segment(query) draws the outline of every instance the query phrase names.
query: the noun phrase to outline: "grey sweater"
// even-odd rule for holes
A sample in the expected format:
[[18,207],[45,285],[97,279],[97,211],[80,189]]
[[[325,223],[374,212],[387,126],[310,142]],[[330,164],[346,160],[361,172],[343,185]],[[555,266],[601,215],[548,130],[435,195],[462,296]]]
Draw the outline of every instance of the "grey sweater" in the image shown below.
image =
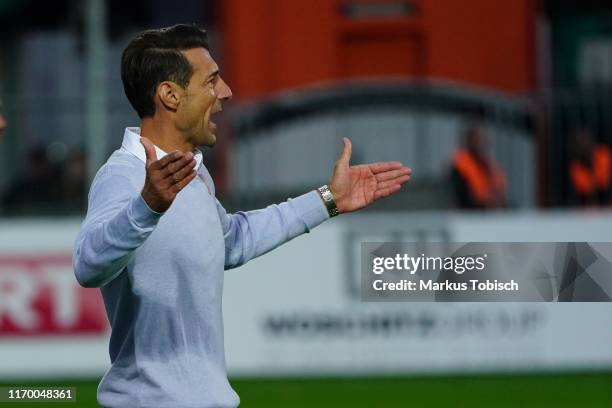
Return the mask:
[[[73,264],[77,280],[85,287],[100,287],[112,330],[109,349],[111,365],[98,387],[98,402],[105,407],[172,407],[237,407],[240,401],[227,380],[224,353],[222,298],[224,269],[236,267],[311,229],[329,217],[319,195],[313,191],[279,205],[272,205],[263,210],[227,214],[214,195],[214,184],[201,159],[201,152],[196,153],[198,176],[180,192],[170,208],[163,215],[152,211],[140,196],[145,177],[145,153],[139,141],[139,128],[127,128],[122,145],[99,171],[90,189],[88,213],[75,242]],[[158,158],[166,154],[157,148]]]

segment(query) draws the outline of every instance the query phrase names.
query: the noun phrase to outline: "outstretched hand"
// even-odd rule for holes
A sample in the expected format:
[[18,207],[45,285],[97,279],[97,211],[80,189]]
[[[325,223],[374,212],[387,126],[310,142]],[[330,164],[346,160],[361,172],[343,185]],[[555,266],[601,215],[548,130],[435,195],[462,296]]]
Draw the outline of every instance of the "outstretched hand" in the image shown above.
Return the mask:
[[379,199],[393,194],[400,190],[401,186],[410,179],[412,170],[395,161],[387,162],[382,162],[353,166],[349,164],[352,151],[351,141],[345,137],[343,150],[336,163],[330,183],[330,189],[340,213],[354,211],[364,208]]
[[196,162],[193,152],[184,153],[177,150],[169,154],[158,160],[157,157],[155,147],[149,139],[142,137],[140,140],[145,150],[146,158],[146,177],[144,186],[141,195],[149,207],[156,212],[165,212],[170,206],[179,192],[196,177],[196,173],[194,169]]

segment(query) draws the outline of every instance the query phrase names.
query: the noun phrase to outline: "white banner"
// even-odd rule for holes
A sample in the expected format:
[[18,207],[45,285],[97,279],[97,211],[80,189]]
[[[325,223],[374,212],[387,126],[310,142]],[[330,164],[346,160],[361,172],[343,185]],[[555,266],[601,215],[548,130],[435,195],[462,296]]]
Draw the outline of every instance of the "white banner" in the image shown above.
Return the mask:
[[[359,300],[360,269],[359,260],[360,243],[364,241],[469,241],[510,242],[608,241],[612,225],[612,214],[564,213],[468,215],[447,213],[354,214],[338,217],[276,250],[240,268],[226,272],[224,303],[227,365],[231,375],[346,375],[365,374],[611,368],[612,364],[612,316],[609,304],[570,303],[562,304],[520,303],[364,303]],[[80,289],[73,278],[69,261],[79,219],[0,222],[0,378],[82,377],[102,375],[109,365],[107,324],[98,290]]]
[[612,230],[612,214],[564,213],[476,215],[426,213],[342,216],[319,227],[309,235],[300,237],[269,254],[226,274],[224,303],[228,368],[234,373],[247,375],[408,373],[575,369],[612,367],[612,305],[605,303],[544,304],[540,303],[366,303],[359,300],[360,276],[359,251],[361,242],[433,241],[518,242],[608,241]]

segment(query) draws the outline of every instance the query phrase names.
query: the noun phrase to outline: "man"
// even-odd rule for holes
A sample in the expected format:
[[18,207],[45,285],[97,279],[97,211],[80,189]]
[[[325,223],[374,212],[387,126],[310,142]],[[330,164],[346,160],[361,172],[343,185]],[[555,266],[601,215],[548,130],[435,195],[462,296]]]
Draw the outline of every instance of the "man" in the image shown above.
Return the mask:
[[349,167],[351,143],[344,138],[344,149],[335,167],[330,185],[262,210],[228,214],[216,198],[214,185],[196,146],[215,146],[216,126],[211,118],[232,95],[208,49],[205,31],[190,25],[178,25],[168,28],[141,32],[124,50],[122,58],[122,79],[127,97],[141,118],[141,128],[127,128],[122,145],[99,171],[91,187],[88,212],[76,241],[73,260],[76,277],[84,287],[100,287],[112,329],[110,344],[111,367],[102,380],[98,390],[98,402],[105,407],[236,407],[240,401],[228,382],[225,368],[221,303],[224,270],[238,266],[313,228],[331,216],[360,209],[380,198],[394,194],[410,177],[410,170],[396,161]]
[[612,159],[609,147],[601,143],[597,144],[588,128],[579,128],[574,131],[574,136],[573,140],[574,146],[573,156],[569,165],[569,172],[572,190],[572,202],[577,205],[584,206],[602,206],[609,205],[612,189]]
[[2,141],[4,137],[4,133],[7,127],[7,122],[3,114],[4,112],[4,108],[1,98],[0,101],[0,142]]
[[452,182],[454,187],[456,202],[459,208],[466,209],[490,209],[504,207],[506,203],[506,182],[504,174],[489,155],[487,138],[483,128],[477,125],[472,125],[466,129],[463,140],[463,147],[456,150],[453,157],[452,170]]

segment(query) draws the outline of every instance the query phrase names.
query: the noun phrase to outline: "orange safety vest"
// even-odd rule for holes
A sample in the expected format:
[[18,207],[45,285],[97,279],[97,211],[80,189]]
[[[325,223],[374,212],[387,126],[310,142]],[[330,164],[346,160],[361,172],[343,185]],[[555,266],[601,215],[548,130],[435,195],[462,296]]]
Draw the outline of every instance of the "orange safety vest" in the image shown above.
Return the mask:
[[587,168],[584,164],[577,160],[572,161],[570,167],[570,173],[573,186],[576,192],[582,195],[590,195],[597,191],[604,191],[608,189],[610,185],[610,180],[611,162],[610,151],[608,147],[604,145],[598,145],[593,149],[592,156],[592,168]]
[[471,153],[461,149],[455,152],[453,162],[454,166],[462,177],[467,183],[470,193],[477,202],[484,206],[489,205],[493,200],[494,196],[501,193],[505,193],[506,189],[506,179],[502,171],[491,163],[488,170],[473,157]]

